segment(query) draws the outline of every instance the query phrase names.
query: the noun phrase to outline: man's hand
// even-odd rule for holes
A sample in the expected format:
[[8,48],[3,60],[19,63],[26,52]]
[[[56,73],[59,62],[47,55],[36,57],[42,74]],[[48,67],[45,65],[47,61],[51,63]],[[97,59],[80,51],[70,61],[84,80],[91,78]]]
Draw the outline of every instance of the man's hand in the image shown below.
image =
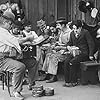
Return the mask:
[[89,56],[90,61],[91,60],[94,60],[94,57],[93,56]]
[[58,51],[59,50],[61,50],[61,47],[60,46],[57,46],[53,48]]

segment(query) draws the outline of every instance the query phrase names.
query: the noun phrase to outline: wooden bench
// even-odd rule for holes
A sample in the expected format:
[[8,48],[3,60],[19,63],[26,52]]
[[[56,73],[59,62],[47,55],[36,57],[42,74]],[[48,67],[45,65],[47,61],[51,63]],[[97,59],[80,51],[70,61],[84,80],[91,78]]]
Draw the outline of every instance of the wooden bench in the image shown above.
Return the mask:
[[81,77],[80,81],[81,79],[81,84],[85,85],[90,83],[91,84],[97,84],[99,82],[98,75],[98,66],[100,66],[100,63],[98,63],[95,61],[88,61],[84,62],[80,62],[81,73]]

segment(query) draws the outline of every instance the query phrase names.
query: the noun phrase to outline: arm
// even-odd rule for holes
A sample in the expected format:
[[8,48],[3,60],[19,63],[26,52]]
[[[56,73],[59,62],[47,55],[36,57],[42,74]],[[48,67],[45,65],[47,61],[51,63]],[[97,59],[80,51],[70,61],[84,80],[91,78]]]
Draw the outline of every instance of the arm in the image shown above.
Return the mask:
[[72,31],[70,35],[69,42],[65,45],[68,46],[73,46],[73,39],[72,38],[74,33]]
[[22,37],[24,38],[19,38],[18,40],[19,44],[22,44],[26,42],[31,41],[31,38],[29,37]]

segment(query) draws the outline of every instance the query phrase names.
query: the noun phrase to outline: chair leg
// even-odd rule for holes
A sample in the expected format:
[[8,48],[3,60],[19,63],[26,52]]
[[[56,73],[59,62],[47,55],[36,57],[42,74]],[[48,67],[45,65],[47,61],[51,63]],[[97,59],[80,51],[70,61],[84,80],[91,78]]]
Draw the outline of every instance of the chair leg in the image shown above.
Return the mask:
[[4,91],[4,86],[5,76],[3,73],[1,77],[2,77],[2,88]]
[[7,86],[10,97],[11,97],[10,88],[9,79],[10,81],[9,76],[9,72],[7,70],[7,77],[6,75],[7,81]]

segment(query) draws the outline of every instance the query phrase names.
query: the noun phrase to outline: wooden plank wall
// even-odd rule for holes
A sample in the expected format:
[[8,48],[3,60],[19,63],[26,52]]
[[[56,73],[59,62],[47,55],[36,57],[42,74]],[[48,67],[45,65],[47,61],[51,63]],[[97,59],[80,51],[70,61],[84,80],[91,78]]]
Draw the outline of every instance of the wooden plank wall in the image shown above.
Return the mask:
[[57,18],[57,7],[55,7],[56,5],[57,0],[22,0],[24,8],[25,8],[24,11],[25,9],[26,18],[32,22],[33,29],[36,30],[37,29],[36,24],[37,20],[40,20],[42,18],[47,21],[46,22],[47,24],[51,24],[49,23],[53,21]]
[[[42,18],[44,18],[45,19],[47,24],[51,24],[49,23],[55,20],[59,17],[67,17],[65,18],[69,21],[79,19],[85,20],[87,23],[92,24],[93,24],[94,19],[92,18],[91,17],[89,13],[87,13],[85,14],[79,11],[78,6],[79,1],[82,1],[80,0],[21,0],[24,12],[25,12],[26,18],[27,19],[29,19],[32,23],[33,29],[36,30],[37,30],[36,23],[36,21]],[[100,0],[90,0],[93,1],[95,4],[95,8],[96,6],[99,10],[100,4]],[[9,0],[0,0],[0,4],[4,3]],[[89,0],[84,0],[87,1]]]

